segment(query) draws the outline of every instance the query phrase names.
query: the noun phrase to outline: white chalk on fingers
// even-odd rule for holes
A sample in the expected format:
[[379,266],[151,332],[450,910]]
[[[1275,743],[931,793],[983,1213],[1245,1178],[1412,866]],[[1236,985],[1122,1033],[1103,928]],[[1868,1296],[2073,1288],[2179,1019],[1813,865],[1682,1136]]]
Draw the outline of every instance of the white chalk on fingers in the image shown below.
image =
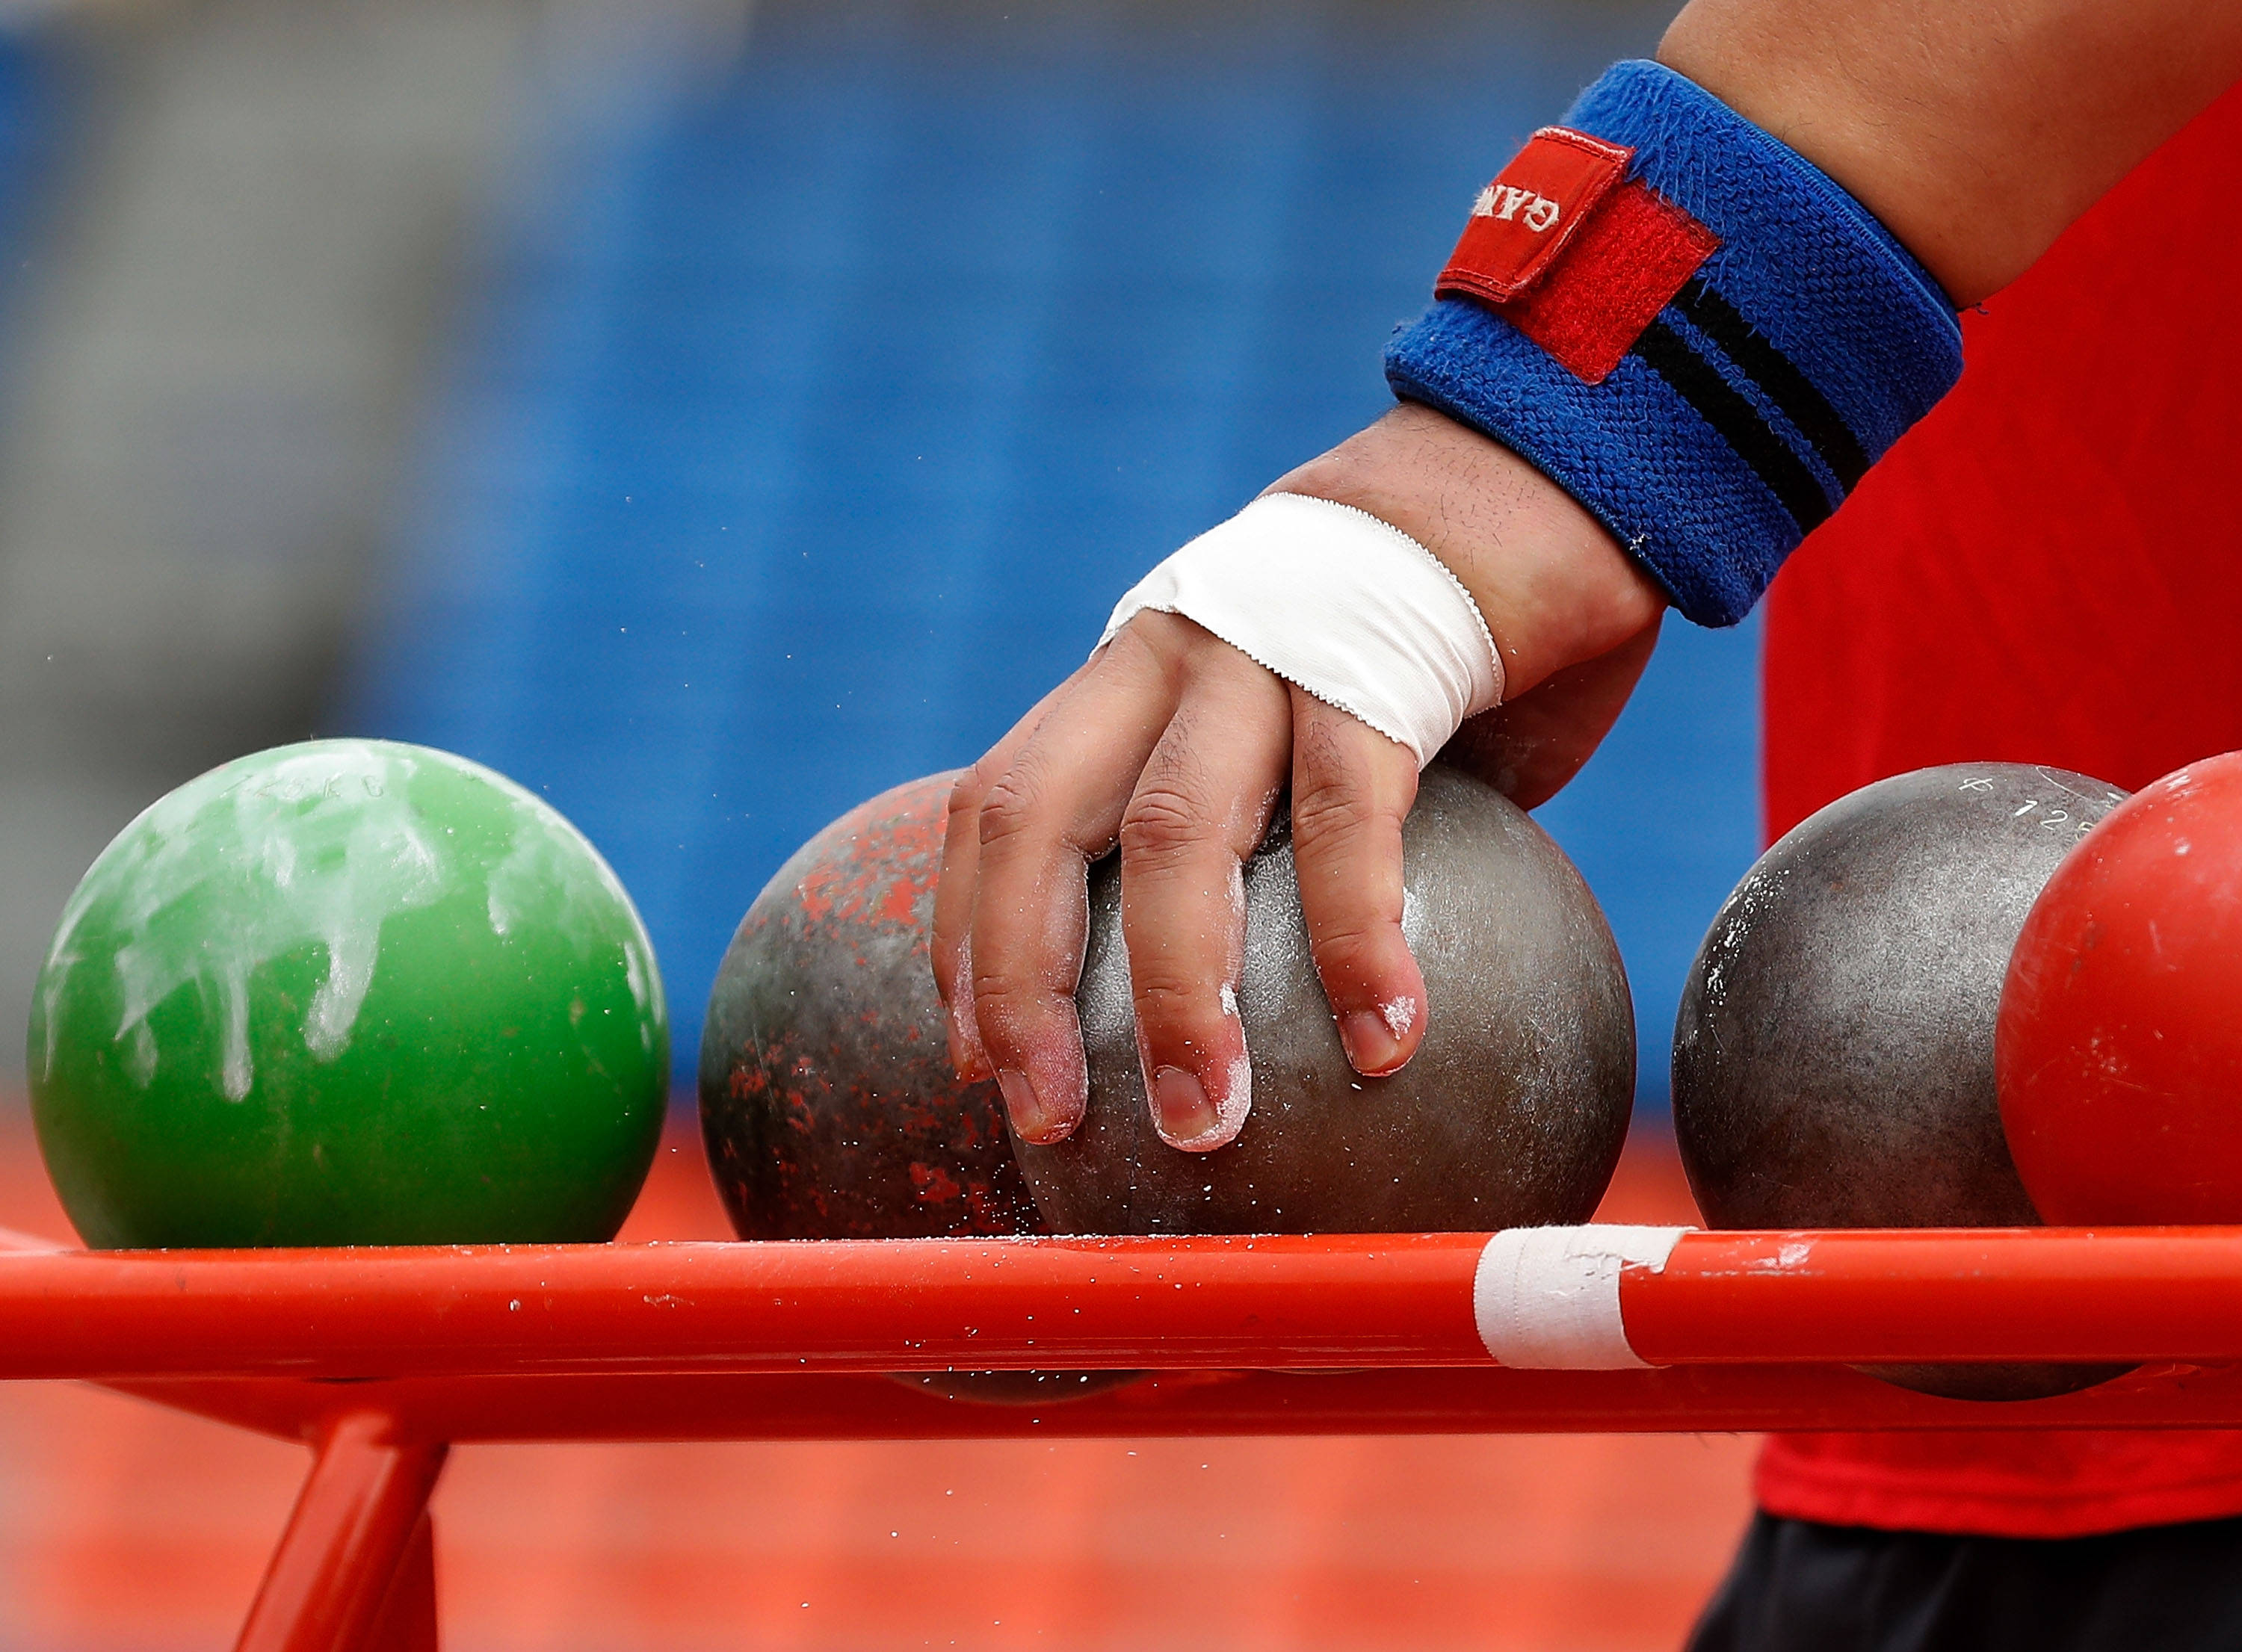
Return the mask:
[[1283,679],[1409,749],[1421,769],[1468,718],[1501,703],[1505,673],[1490,633],[1471,595],[1452,572],[1418,540],[1365,511],[1306,495],[1266,494],[1173,553],[1121,599],[1099,642],[1102,646],[1141,612],[1151,610],[1187,617]]

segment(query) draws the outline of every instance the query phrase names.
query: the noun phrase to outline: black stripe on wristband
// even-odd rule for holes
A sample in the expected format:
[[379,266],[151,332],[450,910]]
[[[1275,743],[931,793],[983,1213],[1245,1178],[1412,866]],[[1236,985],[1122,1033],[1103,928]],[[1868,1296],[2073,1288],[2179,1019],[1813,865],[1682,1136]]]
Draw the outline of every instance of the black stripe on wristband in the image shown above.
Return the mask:
[[1851,429],[1802,371],[1722,295],[1709,288],[1700,276],[1691,276],[1672,300],[1673,306],[1699,328],[1745,373],[1749,376],[1813,446],[1846,493],[1851,492],[1870,464]]
[[1822,484],[1758,411],[1663,319],[1653,319],[1631,350],[1661,376],[1751,468],[1796,523],[1802,534],[1811,531],[1832,513]]

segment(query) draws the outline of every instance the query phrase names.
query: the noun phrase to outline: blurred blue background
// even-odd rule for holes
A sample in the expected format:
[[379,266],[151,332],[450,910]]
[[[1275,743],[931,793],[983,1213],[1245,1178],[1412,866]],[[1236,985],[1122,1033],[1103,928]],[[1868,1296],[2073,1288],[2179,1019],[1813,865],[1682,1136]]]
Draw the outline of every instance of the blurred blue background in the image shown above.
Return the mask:
[[[1169,550],[1389,405],[1378,360],[1389,331],[1416,311],[1479,184],[1609,60],[1650,49],[1670,7],[1588,1],[1271,4],[679,3],[400,9],[378,23],[315,5],[234,52],[265,58],[261,80],[173,66],[188,48],[152,26],[74,39],[64,56],[112,65],[79,103],[99,116],[102,84],[168,88],[171,127],[112,115],[126,135],[52,165],[74,191],[47,228],[56,297],[12,329],[30,344],[17,406],[111,431],[111,465],[56,504],[0,510],[0,571],[33,599],[0,642],[78,662],[78,674],[0,670],[0,692],[97,731],[7,768],[48,777],[47,804],[0,801],[0,850],[47,869],[14,900],[42,939],[72,877],[131,808],[210,760],[306,732],[377,733],[458,749],[539,788],[593,837],[633,890],[657,940],[688,1075],[714,965],[742,911],[788,853],[830,817],[887,785],[970,760],[1089,649],[1115,596]],[[1643,1038],[1642,1100],[1662,1107],[1674,1001],[1702,928],[1755,851],[1756,639],[1672,623],[1635,704],[1577,783],[1540,813],[1606,904],[1633,974]],[[265,106],[271,206],[240,202],[249,139],[194,111],[231,84],[236,109]],[[200,238],[143,202],[154,180],[191,190],[196,141],[233,179],[201,184],[220,221]],[[85,261],[122,258],[102,212],[137,225],[142,284],[111,271],[106,309],[83,297]],[[62,572],[122,490],[141,505],[142,561],[121,569],[116,531]],[[122,328],[138,341],[106,404],[66,386]],[[155,610],[136,653],[97,623],[130,585]],[[107,790],[88,790],[89,751],[111,758]],[[105,178],[138,132],[141,173]],[[34,473],[85,472],[84,443]]]

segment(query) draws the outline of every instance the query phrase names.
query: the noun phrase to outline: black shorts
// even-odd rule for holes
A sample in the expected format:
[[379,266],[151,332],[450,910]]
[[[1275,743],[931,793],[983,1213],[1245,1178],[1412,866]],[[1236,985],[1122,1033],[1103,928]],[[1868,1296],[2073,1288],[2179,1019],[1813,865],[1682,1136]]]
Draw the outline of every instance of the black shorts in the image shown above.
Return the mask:
[[1737,1557],[1690,1638],[1689,1652],[2214,1652],[2242,1649],[2242,1517],[2147,1528],[2108,1535],[2057,1540],[1957,1536],[1824,1525],[1758,1515]]

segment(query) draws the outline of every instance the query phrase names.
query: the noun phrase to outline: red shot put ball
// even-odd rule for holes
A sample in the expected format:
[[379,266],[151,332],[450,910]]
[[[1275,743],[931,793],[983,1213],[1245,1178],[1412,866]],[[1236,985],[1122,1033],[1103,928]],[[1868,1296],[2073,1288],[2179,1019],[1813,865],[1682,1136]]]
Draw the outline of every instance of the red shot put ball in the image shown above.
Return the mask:
[[2242,1223],[2242,752],[2195,762],[2155,782],[2112,811],[2060,865],[2031,910],[2009,965],[1998,1013],[1995,1067],[2003,1121],[2024,1187],[2051,1224]]

